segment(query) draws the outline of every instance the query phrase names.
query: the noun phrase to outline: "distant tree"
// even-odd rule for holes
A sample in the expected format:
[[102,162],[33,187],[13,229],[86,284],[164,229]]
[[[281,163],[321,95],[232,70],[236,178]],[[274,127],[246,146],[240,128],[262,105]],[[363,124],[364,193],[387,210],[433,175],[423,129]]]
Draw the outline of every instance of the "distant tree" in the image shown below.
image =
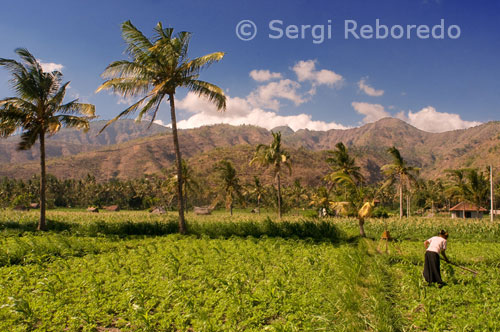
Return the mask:
[[304,206],[305,201],[306,203],[309,198],[308,196],[307,189],[301,185],[300,179],[295,179],[293,184],[288,188],[288,193],[292,202],[292,203],[295,208],[299,208],[303,206]]
[[393,163],[382,166],[382,170],[385,174],[387,178],[386,183],[385,181],[384,186],[388,186],[394,184],[396,181],[398,186],[399,191],[400,207],[400,220],[403,215],[403,188],[410,188],[411,184],[416,182],[416,178],[418,174],[420,169],[412,166],[408,166],[406,162],[402,157],[398,149],[397,150],[394,146],[388,149],[388,151],[391,155],[393,159]]
[[290,154],[282,148],[281,139],[281,132],[272,132],[273,140],[270,145],[259,144],[256,149],[255,155],[250,162],[251,165],[256,163],[264,167],[270,167],[273,175],[276,178],[277,188],[278,216],[281,220],[282,214],[281,180],[282,168],[287,167],[290,174],[292,173]]
[[221,188],[224,195],[225,204],[226,208],[230,210],[231,217],[233,213],[233,202],[236,200],[243,202],[242,187],[237,176],[236,171],[231,162],[227,160],[221,160],[213,169],[219,173],[219,178],[221,182]]
[[331,166],[332,172],[326,178],[333,178],[333,183],[336,175],[341,174],[349,175],[352,179],[359,183],[364,182],[364,178],[361,173],[360,168],[356,164],[355,158],[350,155],[347,147],[341,142],[336,144],[336,149],[327,151],[328,155],[326,162]]
[[446,169],[445,172],[448,178],[448,182],[446,187],[445,192],[450,199],[461,201],[465,201],[469,195],[467,185],[467,178],[466,174],[470,169]]
[[253,182],[249,185],[248,194],[252,197],[256,199],[258,212],[260,215],[260,208],[261,200],[266,191],[259,178],[260,177],[254,176],[253,178]]
[[312,193],[309,203],[309,206],[312,206],[320,210],[324,209],[328,209],[330,206],[329,192],[328,191],[324,186],[319,186],[316,191]]
[[179,215],[179,231],[182,235],[187,231],[184,216],[184,203],[182,169],[182,161],[178,137],[174,98],[177,88],[183,87],[201,96],[205,96],[220,110],[226,110],[226,98],[222,89],[215,85],[198,79],[200,71],[225,57],[223,52],[217,52],[192,59],[188,57],[188,50],[191,34],[187,32],[181,32],[174,35],[174,28],[164,28],[159,22],[154,29],[154,36],[150,39],[144,36],[129,20],[122,24],[122,37],[128,45],[127,52],[131,59],[112,62],[103,73],[103,77],[107,79],[96,91],[109,89],[125,97],[133,97],[140,96],[141,98],[107,123],[103,130],[111,123],[140,109],[137,119],[139,122],[145,114],[150,114],[152,124],[165,97],[169,100],[173,139],[176,157],[177,177],[177,191]]
[[477,215],[479,215],[479,211],[482,205],[488,201],[489,193],[489,181],[487,177],[481,172],[475,169],[472,169],[467,172],[467,179],[468,183],[467,188],[467,195],[469,200],[476,205],[477,209]]
[[15,51],[21,57],[21,62],[10,59],[0,58],[0,65],[10,71],[12,77],[10,81],[17,96],[0,100],[0,137],[7,137],[19,132],[21,138],[18,148],[20,150],[29,150],[38,139],[40,147],[40,216],[37,230],[46,230],[46,188],[45,139],[47,135],[53,135],[63,127],[72,127],[85,130],[89,130],[89,120],[95,116],[95,105],[78,103],[76,99],[64,104],[64,99],[69,82],[62,84],[62,73],[58,71],[45,72],[38,61],[27,49],[20,48]]
[[[200,185],[195,175],[193,170],[187,163],[183,158],[182,163],[182,180],[183,186],[182,190],[184,195],[184,199],[183,201],[184,205],[184,209],[187,214],[188,208],[188,192],[193,193],[200,190]],[[178,184],[177,181],[178,177],[176,173],[168,179],[167,184],[169,192],[174,191]]]

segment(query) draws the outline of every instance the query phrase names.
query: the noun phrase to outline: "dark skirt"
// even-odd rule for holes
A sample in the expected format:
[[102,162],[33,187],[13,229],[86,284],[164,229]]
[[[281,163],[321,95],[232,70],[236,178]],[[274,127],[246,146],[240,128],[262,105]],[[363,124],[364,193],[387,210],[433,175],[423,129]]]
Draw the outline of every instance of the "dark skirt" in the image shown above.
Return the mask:
[[440,258],[438,253],[431,251],[426,251],[425,258],[423,275],[425,279],[428,283],[432,283],[436,282],[440,284],[444,284],[441,278],[440,269]]

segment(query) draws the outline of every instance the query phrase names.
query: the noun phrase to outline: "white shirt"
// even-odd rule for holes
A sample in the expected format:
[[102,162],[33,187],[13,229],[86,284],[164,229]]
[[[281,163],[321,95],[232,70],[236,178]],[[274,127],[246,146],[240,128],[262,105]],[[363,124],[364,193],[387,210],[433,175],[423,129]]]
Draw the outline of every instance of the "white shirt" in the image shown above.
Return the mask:
[[447,240],[439,236],[435,236],[427,240],[429,243],[429,247],[428,245],[427,251],[430,251],[435,252],[439,254],[442,250],[446,250],[446,248]]

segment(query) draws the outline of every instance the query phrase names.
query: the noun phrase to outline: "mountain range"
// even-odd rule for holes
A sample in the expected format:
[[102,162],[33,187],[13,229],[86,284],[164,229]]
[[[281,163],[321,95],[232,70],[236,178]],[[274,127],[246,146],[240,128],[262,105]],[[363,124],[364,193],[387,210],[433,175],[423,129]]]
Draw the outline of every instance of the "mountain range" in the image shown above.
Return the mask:
[[[473,167],[482,169],[489,165],[500,166],[500,122],[491,122],[467,129],[436,133],[425,132],[395,118],[385,118],[373,123],[350,129],[322,131],[300,130],[295,132],[287,127],[278,127],[272,131],[281,131],[284,147],[291,153],[293,165],[292,175],[285,178],[287,183],[299,178],[308,185],[317,185],[330,168],[325,161],[327,150],[333,150],[336,143],[343,142],[354,155],[368,180],[374,182],[381,179],[380,167],[392,160],[386,148],[395,145],[409,164],[421,168],[421,176],[425,178],[435,178],[443,175],[443,169]],[[96,121],[91,123],[91,129],[86,133],[65,128],[47,140],[47,172],[62,178],[81,178],[89,174],[93,175],[99,180],[108,180],[114,178],[127,179],[160,172],[173,166],[175,158],[170,129],[156,124],[136,123],[132,120],[119,120],[97,135],[106,122]],[[247,181],[254,175],[262,175],[270,181],[270,173],[248,165],[257,144],[269,144],[272,136],[269,130],[249,125],[235,126],[220,124],[178,131],[182,155],[200,176],[209,176],[216,161],[226,158],[232,160],[243,181]],[[28,151],[17,151],[16,146],[19,138],[14,136],[0,141],[0,176],[27,178],[39,173],[39,153],[37,145]]]

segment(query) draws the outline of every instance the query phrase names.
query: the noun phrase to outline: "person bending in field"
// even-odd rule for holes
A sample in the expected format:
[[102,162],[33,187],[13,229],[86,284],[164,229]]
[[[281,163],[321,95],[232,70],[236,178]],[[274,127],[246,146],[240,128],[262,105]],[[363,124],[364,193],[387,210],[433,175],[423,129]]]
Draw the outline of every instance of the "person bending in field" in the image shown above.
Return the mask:
[[445,284],[442,280],[440,270],[440,260],[439,253],[443,256],[444,260],[449,263],[449,261],[445,253],[447,244],[448,233],[442,229],[438,234],[438,236],[435,236],[425,241],[424,244],[426,249],[424,267],[423,275],[426,281],[430,284],[435,282],[442,286]]

